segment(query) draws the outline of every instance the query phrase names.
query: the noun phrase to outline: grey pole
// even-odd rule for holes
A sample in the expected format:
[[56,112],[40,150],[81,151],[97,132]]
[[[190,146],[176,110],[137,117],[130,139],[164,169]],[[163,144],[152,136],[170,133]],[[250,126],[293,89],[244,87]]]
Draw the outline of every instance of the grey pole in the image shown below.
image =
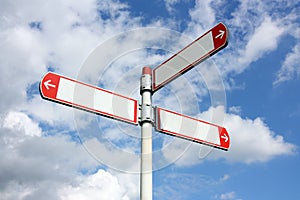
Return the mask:
[[144,67],[142,72],[140,92],[142,97],[141,114],[141,156],[140,189],[140,200],[152,200],[152,125],[153,121],[152,110],[152,69],[149,67]]

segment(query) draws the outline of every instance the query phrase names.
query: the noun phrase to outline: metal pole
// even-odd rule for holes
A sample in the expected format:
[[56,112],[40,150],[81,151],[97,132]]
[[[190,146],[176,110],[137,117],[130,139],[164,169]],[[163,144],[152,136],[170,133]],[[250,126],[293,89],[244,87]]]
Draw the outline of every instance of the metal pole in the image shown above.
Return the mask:
[[152,69],[149,67],[144,67],[142,72],[140,92],[142,96],[141,115],[141,156],[140,189],[140,200],[152,200],[152,125],[153,121],[152,108]]

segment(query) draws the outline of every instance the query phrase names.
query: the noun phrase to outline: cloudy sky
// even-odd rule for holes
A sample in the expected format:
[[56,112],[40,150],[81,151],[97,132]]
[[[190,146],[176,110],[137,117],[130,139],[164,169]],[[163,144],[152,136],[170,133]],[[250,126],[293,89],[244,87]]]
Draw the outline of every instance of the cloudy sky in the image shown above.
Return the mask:
[[300,85],[300,18],[300,2],[291,0],[245,0],[241,1],[183,0],[126,1],[108,0],[63,1],[27,0],[0,0],[0,84],[1,92],[0,109],[0,200],[56,200],[139,199],[139,179],[140,127],[126,124],[44,100],[39,95],[39,83],[44,74],[51,71],[101,87],[140,100],[139,81],[143,65],[153,68],[221,21],[226,24],[230,32],[228,47],[199,65],[154,94],[153,101],[155,105],[226,126],[231,138],[231,147],[227,152],[206,147],[153,131],[153,199],[201,199],[224,200],[251,199],[299,199],[300,161],[299,153]]

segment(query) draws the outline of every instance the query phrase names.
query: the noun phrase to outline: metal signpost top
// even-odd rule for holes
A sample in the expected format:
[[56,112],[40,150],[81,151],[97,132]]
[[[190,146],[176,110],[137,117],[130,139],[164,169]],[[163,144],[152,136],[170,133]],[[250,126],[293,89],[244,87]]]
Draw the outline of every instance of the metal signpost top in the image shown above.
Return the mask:
[[230,139],[226,129],[223,127],[207,122],[157,107],[153,110],[152,103],[152,97],[153,93],[162,87],[226,46],[228,38],[228,31],[224,24],[220,23],[164,62],[153,70],[149,67],[144,67],[141,78],[140,93],[142,98],[141,105],[138,105],[138,101],[134,99],[63,76],[55,73],[49,72],[43,77],[40,83],[40,90],[41,96],[45,99],[115,119],[135,125],[141,124],[141,161],[140,184],[140,198],[143,200],[152,200],[152,127],[154,126],[157,131],[227,151],[230,145]]

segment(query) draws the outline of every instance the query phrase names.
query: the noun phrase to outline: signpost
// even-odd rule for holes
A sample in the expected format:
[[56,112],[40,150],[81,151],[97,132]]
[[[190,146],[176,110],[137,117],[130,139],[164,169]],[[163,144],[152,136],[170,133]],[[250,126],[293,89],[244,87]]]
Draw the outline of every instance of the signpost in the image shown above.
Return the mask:
[[141,78],[140,92],[142,99],[139,110],[137,100],[97,87],[84,83],[69,78],[55,73],[49,72],[42,78],[40,85],[40,90],[41,96],[45,99],[115,119],[132,124],[141,126],[141,161],[140,184],[140,198],[143,200],[152,200],[152,125],[157,131],[227,151],[230,145],[230,139],[226,129],[217,125],[157,107],[155,109],[155,117],[152,105],[152,94],[168,83],[192,68],[207,58],[220,50],[226,46],[228,37],[228,32],[225,24],[219,23],[217,25],[173,56],[168,59],[153,70],[149,67],[144,67]]

